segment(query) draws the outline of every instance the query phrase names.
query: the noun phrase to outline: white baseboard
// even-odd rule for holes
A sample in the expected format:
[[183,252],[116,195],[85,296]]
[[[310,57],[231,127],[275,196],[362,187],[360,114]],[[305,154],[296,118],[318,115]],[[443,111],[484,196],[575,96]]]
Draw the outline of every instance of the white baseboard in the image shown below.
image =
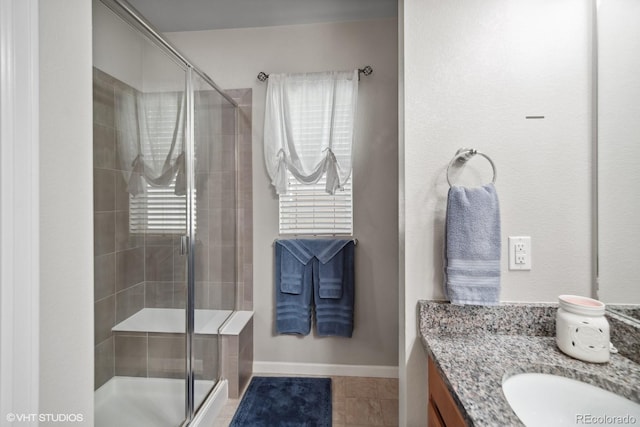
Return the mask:
[[341,376],[374,377],[381,378],[398,378],[398,366],[356,365],[332,364],[297,363],[280,362],[253,361],[253,375],[308,375]]

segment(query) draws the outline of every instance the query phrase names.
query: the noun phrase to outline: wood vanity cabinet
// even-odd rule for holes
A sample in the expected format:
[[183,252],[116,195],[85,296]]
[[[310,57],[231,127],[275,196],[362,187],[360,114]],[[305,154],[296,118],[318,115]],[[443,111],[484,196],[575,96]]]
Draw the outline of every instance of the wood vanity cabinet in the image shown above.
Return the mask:
[[428,357],[428,387],[429,391],[428,414],[428,427],[465,427],[467,425],[454,400],[446,386],[432,359]]

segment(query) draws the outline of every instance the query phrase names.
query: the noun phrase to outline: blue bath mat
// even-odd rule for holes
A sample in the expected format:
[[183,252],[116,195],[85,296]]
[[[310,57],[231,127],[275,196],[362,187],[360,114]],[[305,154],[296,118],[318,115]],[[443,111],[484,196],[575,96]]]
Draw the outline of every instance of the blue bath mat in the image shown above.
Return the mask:
[[245,427],[249,426],[264,427],[268,426],[287,427],[330,427],[332,422],[331,383],[331,378],[274,377],[273,377],[254,377],[251,381],[229,427]]

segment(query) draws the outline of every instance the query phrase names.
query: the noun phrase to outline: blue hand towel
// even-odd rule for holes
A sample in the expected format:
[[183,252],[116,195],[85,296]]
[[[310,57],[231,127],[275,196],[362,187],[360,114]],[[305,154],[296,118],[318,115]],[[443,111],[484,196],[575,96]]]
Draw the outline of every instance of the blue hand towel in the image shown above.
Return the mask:
[[313,268],[312,255],[291,240],[276,241],[275,250],[275,281],[276,309],[276,331],[280,334],[300,334],[305,335],[309,334],[311,326],[311,313]]
[[303,277],[306,266],[313,257],[313,253],[309,252],[298,240],[281,240],[276,243],[286,249],[281,256],[280,265],[281,269],[275,280],[280,280],[280,291],[285,293],[294,294],[301,294],[304,284]]
[[499,304],[500,283],[501,234],[499,204],[497,193],[493,184],[488,184],[478,188],[450,187],[448,198],[446,220],[446,282],[445,291],[452,304],[495,305]]
[[318,289],[319,297],[326,298],[341,299],[343,292],[344,270],[344,255],[341,250],[350,243],[353,245],[352,239],[301,239],[300,244],[316,257],[319,262],[315,265],[318,272],[317,279],[313,280]]

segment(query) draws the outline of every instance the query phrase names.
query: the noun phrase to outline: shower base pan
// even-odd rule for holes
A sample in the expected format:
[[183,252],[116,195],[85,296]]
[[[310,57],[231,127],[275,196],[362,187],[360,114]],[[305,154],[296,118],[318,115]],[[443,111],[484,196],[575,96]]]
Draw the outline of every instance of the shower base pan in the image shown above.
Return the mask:
[[[115,376],[95,391],[95,427],[102,427],[176,427],[184,420],[185,404],[185,381],[178,379],[127,377]],[[196,403],[202,401],[213,385],[213,381],[204,381],[195,380],[195,397]],[[220,396],[223,404],[227,396]]]

